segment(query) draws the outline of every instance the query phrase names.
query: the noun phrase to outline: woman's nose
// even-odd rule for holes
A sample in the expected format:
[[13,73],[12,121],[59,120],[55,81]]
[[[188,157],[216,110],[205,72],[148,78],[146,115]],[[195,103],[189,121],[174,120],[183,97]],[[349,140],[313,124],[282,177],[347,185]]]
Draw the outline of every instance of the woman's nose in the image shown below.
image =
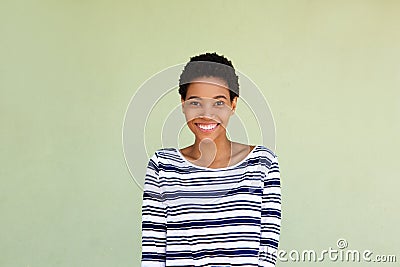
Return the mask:
[[201,113],[203,116],[208,117],[213,117],[215,112],[214,107],[213,109],[212,103],[205,103],[202,108]]

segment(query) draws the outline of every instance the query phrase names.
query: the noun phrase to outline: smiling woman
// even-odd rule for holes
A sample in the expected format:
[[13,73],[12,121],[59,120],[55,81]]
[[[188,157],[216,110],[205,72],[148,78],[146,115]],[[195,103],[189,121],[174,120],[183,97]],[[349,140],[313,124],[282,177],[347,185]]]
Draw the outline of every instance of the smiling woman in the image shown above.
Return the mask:
[[262,145],[248,145],[228,140],[226,130],[230,118],[235,112],[239,95],[239,82],[232,64],[228,59],[215,53],[206,53],[192,58],[181,73],[179,92],[181,96],[182,111],[185,116],[187,125],[194,135],[195,139],[194,144],[183,149],[173,148],[164,148],[157,150],[149,160],[145,179],[142,212],[142,267],[161,266],[218,266],[222,267],[245,266],[251,267],[268,266],[275,266],[280,232],[281,214],[281,201],[280,174],[277,156],[272,150]]

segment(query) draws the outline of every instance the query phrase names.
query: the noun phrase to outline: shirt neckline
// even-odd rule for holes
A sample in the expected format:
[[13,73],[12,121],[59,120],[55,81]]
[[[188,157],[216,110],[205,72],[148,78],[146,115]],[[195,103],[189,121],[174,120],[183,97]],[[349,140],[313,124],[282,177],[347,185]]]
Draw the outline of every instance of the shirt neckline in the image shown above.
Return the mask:
[[233,168],[234,168],[240,165],[250,158],[250,156],[254,153],[257,148],[261,146],[262,145],[256,145],[247,155],[246,157],[236,164],[225,167],[219,168],[211,168],[197,165],[191,162],[184,157],[179,148],[174,148],[180,158],[182,159],[188,164],[193,167],[210,171],[216,171],[227,170]]

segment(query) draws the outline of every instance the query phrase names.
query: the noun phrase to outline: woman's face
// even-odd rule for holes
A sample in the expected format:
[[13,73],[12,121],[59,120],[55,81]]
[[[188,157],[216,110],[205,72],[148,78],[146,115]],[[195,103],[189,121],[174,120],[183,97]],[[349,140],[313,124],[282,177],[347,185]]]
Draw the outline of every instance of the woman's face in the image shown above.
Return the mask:
[[214,77],[201,77],[192,81],[188,87],[185,100],[181,99],[183,112],[185,115],[188,126],[198,139],[209,138],[213,140],[220,136],[226,136],[226,129],[230,117],[236,108],[237,98],[236,96],[231,102],[227,83],[222,79]]

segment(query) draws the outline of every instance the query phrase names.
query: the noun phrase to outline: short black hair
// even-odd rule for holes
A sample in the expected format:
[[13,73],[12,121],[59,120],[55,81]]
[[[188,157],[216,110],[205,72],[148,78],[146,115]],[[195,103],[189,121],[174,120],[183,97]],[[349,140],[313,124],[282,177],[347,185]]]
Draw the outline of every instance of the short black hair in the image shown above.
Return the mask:
[[[225,57],[214,52],[215,53],[206,53],[191,57],[189,62],[185,66],[180,76],[179,83],[179,93],[184,101],[185,100],[188,87],[191,81],[197,78],[204,77],[213,77],[220,78],[226,81],[229,88],[230,98],[231,102],[235,97],[239,97],[239,86],[238,77],[235,72],[232,62]],[[212,62],[218,64],[201,64],[201,62]],[[200,63],[198,64],[192,63],[194,62]]]

